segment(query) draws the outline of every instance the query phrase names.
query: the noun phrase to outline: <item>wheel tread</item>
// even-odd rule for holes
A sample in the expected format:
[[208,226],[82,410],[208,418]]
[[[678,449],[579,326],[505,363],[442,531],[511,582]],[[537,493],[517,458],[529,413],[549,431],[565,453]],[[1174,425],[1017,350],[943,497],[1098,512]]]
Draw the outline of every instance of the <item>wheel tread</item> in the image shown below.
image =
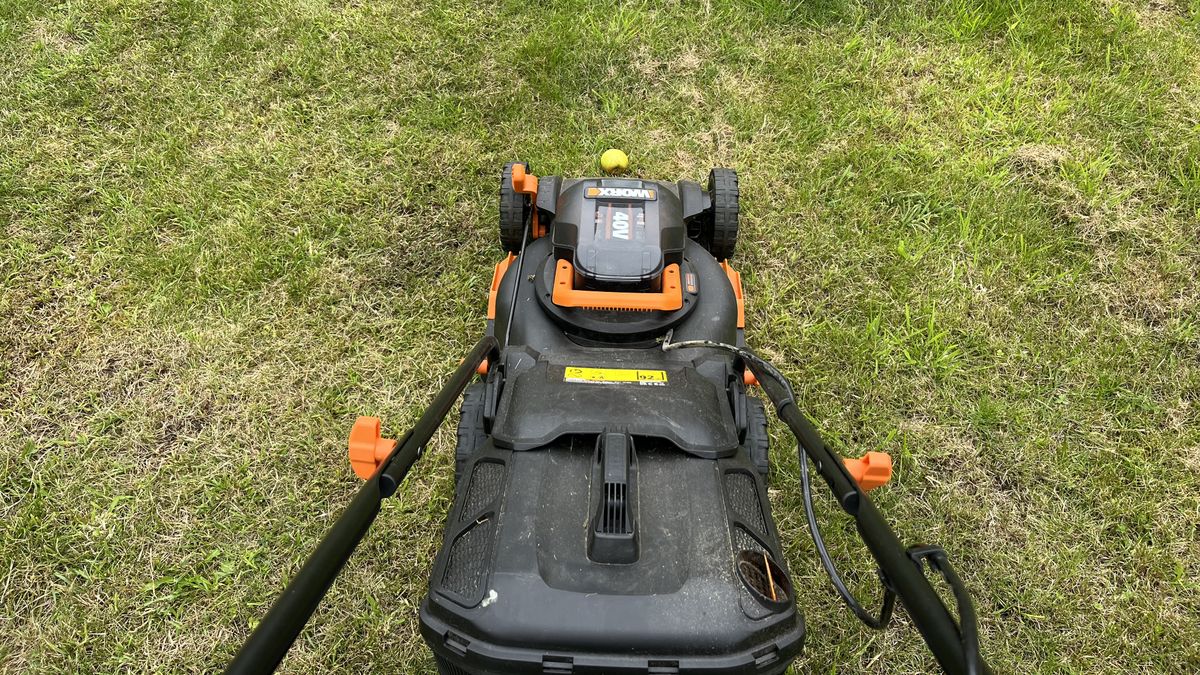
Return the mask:
[[712,199],[711,216],[706,239],[710,253],[719,260],[731,259],[736,249],[739,227],[739,186],[736,170],[723,168],[714,168],[709,173],[708,190]]
[[512,187],[512,167],[519,162],[510,162],[505,165],[502,175],[499,194],[500,198],[500,239],[502,247],[511,254],[519,252],[525,232],[525,225],[531,209],[531,201],[528,195],[517,193]]
[[769,456],[769,445],[768,422],[764,403],[756,397],[747,397],[748,424],[745,443],[755,467],[764,478],[764,481],[768,476],[770,467]]
[[455,465],[456,480],[462,476],[464,467],[472,455],[480,449],[487,440],[487,435],[484,419],[485,397],[485,386],[481,382],[470,385],[465,389],[460,410],[460,417],[456,434]]

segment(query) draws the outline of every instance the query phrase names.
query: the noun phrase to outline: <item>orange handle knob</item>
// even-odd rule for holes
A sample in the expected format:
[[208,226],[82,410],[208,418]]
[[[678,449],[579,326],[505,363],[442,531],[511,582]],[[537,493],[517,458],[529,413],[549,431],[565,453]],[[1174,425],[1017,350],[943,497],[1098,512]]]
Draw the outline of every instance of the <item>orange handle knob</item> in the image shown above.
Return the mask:
[[892,478],[892,458],[887,453],[877,452],[869,452],[861,458],[844,458],[844,463],[850,474],[864,491],[870,491],[887,483]]
[[360,416],[356,420],[349,436],[348,447],[350,463],[355,473],[364,480],[370,478],[398,444],[395,440],[381,437],[381,421],[378,417]]

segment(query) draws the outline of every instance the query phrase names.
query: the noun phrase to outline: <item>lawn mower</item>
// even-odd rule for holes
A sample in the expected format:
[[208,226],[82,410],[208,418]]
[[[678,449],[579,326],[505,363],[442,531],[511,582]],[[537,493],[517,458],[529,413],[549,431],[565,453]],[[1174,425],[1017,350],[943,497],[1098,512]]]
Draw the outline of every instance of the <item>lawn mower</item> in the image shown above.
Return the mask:
[[[990,673],[980,654],[973,603],[944,550],[935,546],[904,547],[866,495],[891,477],[891,459],[881,452],[845,459],[830,449],[799,409],[786,376],[745,346],[742,280],[731,264],[739,228],[739,185],[734,170],[715,168],[704,185],[693,181],[663,182],[614,176],[578,179],[534,176],[525,163],[510,163],[502,170],[499,239],[507,255],[495,268],[488,295],[486,331],[410,431],[398,440],[383,438],[379,419],[360,416],[348,439],[351,466],[366,483],[230,664],[229,674],[274,671],[380,510],[381,501],[394,493],[460,397],[455,496],[419,615],[420,629],[442,675],[545,674],[632,674],[779,675],[801,653],[806,631],[765,488],[771,471],[766,411],[758,387],[797,440],[804,505],[816,551],[838,594],[861,621],[878,630],[888,625],[898,598],[941,667],[948,673]],[[883,594],[878,613],[869,612],[848,590],[827,550],[813,512],[809,461],[857,527],[877,565]],[[945,606],[926,571],[939,574],[956,611]]]

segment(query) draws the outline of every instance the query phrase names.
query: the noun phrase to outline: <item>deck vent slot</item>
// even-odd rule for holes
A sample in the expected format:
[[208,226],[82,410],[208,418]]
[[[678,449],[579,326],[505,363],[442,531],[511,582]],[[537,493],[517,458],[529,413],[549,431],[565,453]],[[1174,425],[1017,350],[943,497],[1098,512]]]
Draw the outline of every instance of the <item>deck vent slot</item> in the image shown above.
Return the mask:
[[633,440],[627,433],[606,433],[598,435],[593,482],[593,501],[595,508],[589,533],[588,552],[590,558],[595,562],[615,564],[629,564],[638,560],[638,545],[634,504],[636,500],[635,482],[636,468]]

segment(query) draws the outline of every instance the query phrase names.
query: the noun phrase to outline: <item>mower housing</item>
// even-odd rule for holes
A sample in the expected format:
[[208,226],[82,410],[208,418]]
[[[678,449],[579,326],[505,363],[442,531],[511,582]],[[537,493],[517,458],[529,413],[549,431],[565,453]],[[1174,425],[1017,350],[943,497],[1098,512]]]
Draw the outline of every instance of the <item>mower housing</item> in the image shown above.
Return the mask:
[[[488,333],[502,339],[501,357],[465,394],[458,434],[456,494],[420,613],[420,628],[443,675],[626,673],[782,674],[801,650],[806,628],[796,604],[766,493],[766,425],[760,401],[746,392],[745,365],[723,351],[688,349],[665,352],[657,346],[670,330],[677,339],[743,344],[740,280],[704,246],[718,240],[726,253],[733,250],[728,231],[713,232],[714,222],[729,223],[729,194],[717,195],[695,183],[602,178],[571,180],[550,176],[525,206],[502,188],[502,211],[536,218],[547,235],[523,243],[523,260],[499,266]],[[678,308],[642,310],[639,296],[678,296]],[[585,292],[583,304],[563,302],[566,287]],[[733,228],[736,235],[736,180],[734,176]]]

